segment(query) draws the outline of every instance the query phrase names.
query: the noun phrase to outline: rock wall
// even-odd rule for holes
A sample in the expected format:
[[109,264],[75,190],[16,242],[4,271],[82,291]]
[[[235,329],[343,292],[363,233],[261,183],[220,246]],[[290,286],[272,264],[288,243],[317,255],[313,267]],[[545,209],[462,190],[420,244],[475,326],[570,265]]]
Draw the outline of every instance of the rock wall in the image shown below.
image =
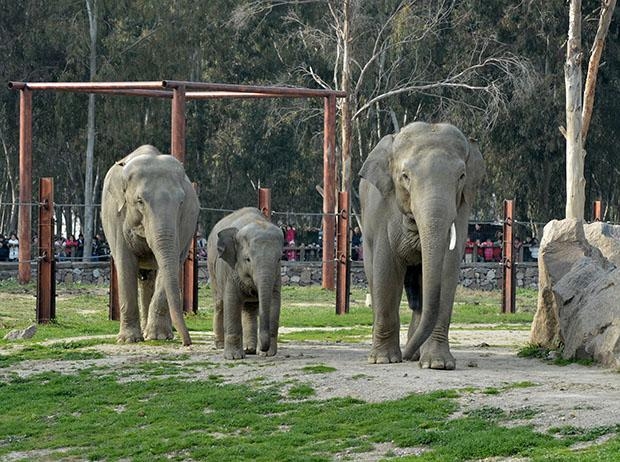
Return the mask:
[[[109,276],[110,268],[108,262],[85,263],[81,262],[58,262],[56,266],[56,281],[60,283],[109,284]],[[496,263],[464,263],[461,268],[460,282],[464,287],[481,290],[493,290],[502,288],[502,267]],[[283,262],[281,271],[283,284],[304,286],[311,285],[320,285],[322,276],[322,262]],[[517,287],[538,288],[538,269],[536,263],[522,263],[517,265],[516,276]],[[355,287],[365,287],[367,283],[362,262],[351,262],[351,284]],[[17,264],[0,263],[0,280],[15,278],[17,274]],[[200,284],[207,284],[208,276],[206,262],[199,262],[199,268],[198,275]],[[36,277],[36,265],[33,265],[33,281]]]

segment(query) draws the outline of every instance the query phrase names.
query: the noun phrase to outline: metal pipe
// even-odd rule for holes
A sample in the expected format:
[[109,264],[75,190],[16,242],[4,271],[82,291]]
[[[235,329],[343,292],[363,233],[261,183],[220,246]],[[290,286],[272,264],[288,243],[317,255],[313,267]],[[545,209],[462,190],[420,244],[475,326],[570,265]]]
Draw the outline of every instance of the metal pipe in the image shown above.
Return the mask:
[[20,120],[19,143],[19,198],[20,202],[19,209],[18,236],[19,244],[18,263],[18,283],[25,284],[31,281],[31,241],[32,237],[31,230],[31,209],[29,204],[32,200],[32,94],[26,87],[20,91]]
[[39,258],[38,263],[36,317],[37,323],[47,323],[55,318],[55,282],[54,259],[54,185],[53,178],[40,178],[39,197],[40,204],[38,213],[39,219],[38,231],[39,243]]
[[322,244],[323,248],[322,261],[322,288],[332,290],[334,290],[334,253],[335,219],[334,213],[336,205],[335,194],[336,189],[335,172],[336,167],[335,156],[335,127],[336,99],[335,95],[330,95],[324,99],[324,137],[323,160],[323,176],[324,180],[323,191],[323,240]]
[[9,81],[8,88],[14,90],[21,90],[28,89],[34,91],[82,91],[91,92],[105,90],[162,90],[165,86],[163,81],[145,81],[123,82],[19,82]]
[[173,91],[171,119],[171,154],[182,163],[184,163],[185,153],[185,127],[186,123],[185,112],[186,99],[185,98],[185,86],[174,87]]
[[183,81],[182,81],[164,80],[162,85],[166,88],[173,88],[183,86],[189,90],[197,90],[218,91],[240,93],[255,93],[273,95],[307,97],[327,97],[331,96],[340,97],[345,97],[347,93],[340,91],[321,89],[312,89],[293,87],[287,87],[247,85],[242,85]]
[[338,203],[339,213],[338,217],[337,250],[337,269],[336,314],[341,315],[349,312],[349,297],[350,275],[350,226],[349,222],[350,214],[350,207],[349,192],[345,191],[341,191],[338,195]]
[[504,200],[503,249],[504,256],[503,261],[503,276],[502,313],[516,313],[515,282],[515,275],[516,277],[515,265],[513,240],[514,234],[514,200]]
[[259,198],[259,208],[262,214],[271,222],[271,190],[268,188],[258,188]]

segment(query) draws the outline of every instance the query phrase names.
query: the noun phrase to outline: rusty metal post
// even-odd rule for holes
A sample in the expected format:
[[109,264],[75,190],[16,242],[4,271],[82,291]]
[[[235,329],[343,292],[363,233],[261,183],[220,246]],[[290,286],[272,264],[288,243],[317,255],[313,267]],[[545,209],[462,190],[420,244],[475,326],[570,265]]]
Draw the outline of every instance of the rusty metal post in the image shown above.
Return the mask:
[[345,191],[340,191],[338,198],[338,208],[339,212],[338,217],[337,248],[337,280],[336,303],[336,314],[345,314],[349,312],[350,267],[350,208],[349,193]]
[[335,176],[336,172],[335,147],[336,138],[335,134],[336,128],[336,97],[332,95],[324,99],[324,142],[323,157],[324,161],[323,168],[323,215],[322,288],[334,291],[334,244],[335,232],[336,182]]
[[55,318],[55,273],[54,250],[54,185],[53,178],[40,178],[39,184],[38,238],[39,237],[37,289],[36,317],[37,323],[47,323]]
[[515,279],[516,273],[513,242],[514,232],[514,200],[504,200],[503,245],[503,284],[502,307],[502,313],[516,313],[515,296]]
[[24,284],[30,282],[31,276],[31,242],[32,238],[31,227],[32,178],[32,92],[27,88],[20,89],[20,120],[19,143],[19,217],[18,228],[19,252],[18,279],[19,283]]
[[271,211],[272,213],[271,204],[271,190],[268,188],[258,188],[259,200],[259,208],[262,214],[271,222]]
[[171,120],[171,154],[182,163],[184,163],[185,153],[185,138],[186,120],[185,111],[186,101],[185,86],[180,86],[173,89]]
[[109,304],[109,320],[120,321],[120,307],[119,294],[118,277],[116,269],[114,262],[114,260],[110,255],[110,281]]
[[[173,88],[172,106],[171,115],[171,154],[182,163],[184,163],[185,155],[185,141],[186,119],[185,111],[186,103],[186,89],[184,85],[180,85]],[[185,313],[197,312],[197,272],[195,255],[196,245],[196,238],[194,237],[188,256],[183,266],[181,277],[183,285],[183,309]]]
[[595,200],[593,204],[593,221],[602,221],[602,201],[600,200]]

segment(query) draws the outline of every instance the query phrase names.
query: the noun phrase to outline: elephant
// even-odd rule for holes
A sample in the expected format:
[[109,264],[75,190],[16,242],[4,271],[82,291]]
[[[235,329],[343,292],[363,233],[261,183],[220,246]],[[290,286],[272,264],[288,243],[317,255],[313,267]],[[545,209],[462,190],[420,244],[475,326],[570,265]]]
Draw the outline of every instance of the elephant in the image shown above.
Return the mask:
[[[368,359],[368,363],[391,363],[406,360],[419,361],[420,368],[455,369],[455,360],[450,351],[448,334],[461,260],[466,239],[469,214],[478,187],[485,175],[485,164],[476,142],[465,137],[459,129],[448,123],[431,124],[423,122],[412,122],[396,134],[383,137],[366,159],[359,173],[363,240],[364,269],[368,280],[373,309],[372,347]],[[405,347],[401,354],[399,338],[400,325],[399,310],[403,287],[412,313]]]
[[220,220],[213,228],[207,241],[207,256],[209,276],[214,299],[214,328],[216,348],[224,348],[224,359],[242,359],[247,354],[256,354],[258,345],[259,355],[272,356],[276,354],[281,298],[281,281],[280,262],[282,257],[283,241],[282,230],[265,218],[257,208],[245,207],[234,212]]
[[112,166],[107,173],[103,184],[101,217],[104,230],[117,269],[120,307],[120,327],[117,342],[137,342],[147,339],[173,339],[172,323],[186,346],[192,343],[184,319],[181,303],[180,272],[182,262],[186,259],[196,230],[199,211],[199,200],[192,184],[186,175],[182,164],[171,155],[162,154],[152,145],[143,145]]

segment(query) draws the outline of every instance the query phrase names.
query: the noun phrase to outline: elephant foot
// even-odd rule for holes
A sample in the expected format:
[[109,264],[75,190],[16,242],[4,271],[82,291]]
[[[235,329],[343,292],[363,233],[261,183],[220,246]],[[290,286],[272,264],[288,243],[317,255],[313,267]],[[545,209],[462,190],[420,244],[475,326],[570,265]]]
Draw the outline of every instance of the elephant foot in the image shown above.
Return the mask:
[[268,357],[275,356],[277,352],[277,340],[275,339],[271,339],[270,346],[270,348],[266,351],[259,351],[259,356]]
[[214,343],[215,343],[215,348],[218,349],[223,349],[224,347],[224,341],[222,340],[218,340],[216,339]]
[[133,343],[140,342],[144,340],[141,330],[138,328],[121,328],[117,337],[117,343]]
[[241,348],[226,348],[225,346],[224,351],[224,358],[228,360],[232,360],[243,359],[245,358],[245,353],[243,349]]
[[234,336],[231,338],[227,336],[224,343],[224,358],[229,360],[242,359],[246,356],[242,345],[241,336]]
[[245,354],[251,355],[255,355],[257,352],[257,351],[256,347],[245,347],[244,350]]
[[420,352],[421,351],[417,350],[410,356],[403,355],[403,360],[410,361],[418,361],[420,358]]
[[432,344],[423,346],[419,364],[421,368],[425,368],[445,370],[454,370],[456,365],[455,359],[449,350],[449,345],[446,343],[430,343]]
[[147,324],[144,334],[145,340],[169,340],[173,339],[173,332],[171,326],[161,325],[157,325]]
[[372,348],[368,358],[368,363],[373,364],[384,364],[402,362],[402,356],[401,351],[399,346],[391,348]]

